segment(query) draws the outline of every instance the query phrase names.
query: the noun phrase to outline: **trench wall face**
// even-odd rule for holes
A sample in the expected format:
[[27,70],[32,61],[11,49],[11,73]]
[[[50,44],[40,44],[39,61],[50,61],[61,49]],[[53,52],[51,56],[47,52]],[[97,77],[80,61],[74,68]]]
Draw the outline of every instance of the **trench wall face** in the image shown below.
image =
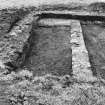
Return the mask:
[[91,62],[92,70],[94,75],[99,77],[99,76],[105,79],[105,27],[103,23],[103,26],[101,22],[101,24],[90,23],[86,22],[81,22],[82,29],[85,43],[89,54],[90,64]]
[[31,47],[32,47],[30,52],[29,57],[25,63],[25,66],[30,70],[34,71],[34,75],[43,75],[49,73],[62,76],[60,75],[70,74],[71,76],[72,72],[72,54],[70,42],[70,36],[71,38],[70,31],[70,26],[37,26],[37,27],[33,25],[32,32],[31,30],[32,41],[33,39],[32,43]]

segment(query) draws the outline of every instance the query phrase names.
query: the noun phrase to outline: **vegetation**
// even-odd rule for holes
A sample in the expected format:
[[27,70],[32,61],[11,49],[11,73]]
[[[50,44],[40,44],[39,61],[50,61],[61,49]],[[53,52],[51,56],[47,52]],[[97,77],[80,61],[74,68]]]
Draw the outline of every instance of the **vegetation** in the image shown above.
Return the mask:
[[[29,71],[28,69],[24,68],[25,69],[19,68],[18,67],[17,72],[13,71],[9,74],[5,74],[4,71],[6,71],[2,61],[0,63],[0,72],[0,102],[1,102],[3,98],[9,105],[104,105],[105,103],[105,81],[101,79],[97,79],[92,81],[89,81],[79,80],[74,77],[69,76],[71,75],[58,76],[50,74],[49,74],[42,76],[33,76],[33,71]],[[28,36],[27,28],[24,29],[26,33],[16,33],[14,34],[19,35],[18,37],[7,34],[8,33],[13,29],[14,25],[18,25],[17,23],[25,17],[26,17],[29,12],[30,14],[30,11],[34,11],[35,8],[33,7],[29,9],[22,8],[18,10],[17,9],[11,10],[4,9],[1,13],[1,17],[3,16],[0,21],[4,20],[0,24],[1,29],[0,32],[2,34],[0,37],[0,41],[1,53],[0,57],[4,57],[7,62],[6,56],[9,60],[10,54],[12,58],[13,56],[13,52],[11,51],[17,50],[15,49],[19,47],[20,42],[25,42]],[[56,6],[53,8],[59,8],[59,10],[62,10],[61,6],[57,7]],[[65,6],[63,9],[68,9],[70,10],[71,8]],[[73,7],[72,9],[76,8],[76,9],[80,8],[81,10],[81,7]],[[1,94],[2,93],[2,89],[3,89],[5,94]],[[26,24],[23,20],[23,25]],[[14,60],[17,56],[19,55],[15,55]],[[2,27],[3,25],[4,24],[7,26]],[[48,8],[52,9],[52,6]],[[4,39],[2,39],[2,36],[4,36]],[[43,9],[45,7],[42,7],[42,11]],[[16,43],[16,45],[13,44]],[[81,76],[82,78],[82,73]]]
[[89,11],[98,12],[105,12],[105,3],[103,2],[97,2],[90,4],[88,7]]
[[98,80],[92,82],[90,81],[87,82],[81,81],[67,75],[60,77],[48,74],[44,76],[37,77],[33,77],[32,72],[30,72],[27,70],[23,70],[17,73],[18,74],[13,73],[8,77],[13,79],[9,80],[11,81],[12,85],[10,85],[6,91],[6,92],[8,95],[6,101],[9,102],[10,105],[78,105],[104,105],[105,101],[105,85],[104,85]]

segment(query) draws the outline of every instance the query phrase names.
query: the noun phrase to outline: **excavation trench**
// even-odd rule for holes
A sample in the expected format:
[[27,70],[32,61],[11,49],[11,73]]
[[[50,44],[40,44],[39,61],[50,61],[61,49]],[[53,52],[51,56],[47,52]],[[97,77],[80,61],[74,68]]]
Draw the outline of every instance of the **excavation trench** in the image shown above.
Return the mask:
[[[105,42],[105,34],[104,36],[105,30],[105,22],[104,24],[105,18],[102,16],[85,16],[79,15],[61,14],[56,14],[52,13],[46,14],[48,13],[42,13],[39,17],[39,21],[42,19],[46,20],[47,18],[47,21],[49,24],[40,26],[35,29],[34,24],[33,27],[33,33],[32,31],[33,36],[39,37],[34,39],[38,39],[34,45],[36,45],[36,47],[32,47],[39,49],[37,53],[39,57],[36,56],[34,61],[36,62],[37,60],[37,63],[33,63],[33,68],[37,70],[34,71],[40,71],[38,68],[42,67],[41,68],[42,71],[53,72],[60,74],[60,75],[65,74],[71,74],[72,72],[72,53],[70,45],[70,40],[68,40],[68,37],[70,37],[70,26],[68,21],[68,23],[64,25],[64,22],[61,26],[61,23],[60,26],[53,26],[54,23],[55,23],[60,19],[65,19],[66,21],[72,19],[80,20],[81,22],[81,23],[83,34],[84,39],[87,50],[88,50],[89,58],[91,64],[91,68],[94,76],[100,76],[105,79],[105,48],[104,50]],[[51,23],[48,19],[52,19],[52,18],[56,20],[56,21]],[[32,61],[31,56],[30,57],[28,61]],[[47,23],[42,21],[43,25]],[[39,66],[36,66],[38,62]],[[64,47],[65,45],[66,42],[66,47]],[[34,50],[30,52],[34,52]],[[69,24],[68,25],[68,26],[65,25]],[[33,57],[32,57],[33,59],[35,58]],[[30,64],[29,62],[28,65]],[[59,19],[57,20],[55,19]],[[48,25],[50,24],[50,26]],[[47,49],[46,47],[47,45]],[[52,48],[53,46],[53,50]],[[46,26],[48,27],[45,27]],[[41,57],[42,56],[44,57]]]
[[51,13],[49,14],[43,13],[39,16],[37,24],[36,23],[34,20],[33,25],[31,32],[31,36],[29,42],[31,46],[28,56],[24,63],[24,66],[28,68],[30,70],[34,71],[34,75],[42,75],[48,73],[59,75],[63,75],[68,74],[72,75],[72,54],[70,41],[71,35],[71,28],[70,24],[71,19],[81,20],[81,23],[85,44],[89,54],[89,59],[90,61],[93,74],[93,75],[97,76],[97,75],[101,74],[101,77],[105,77],[105,68],[104,64],[105,60],[105,52],[104,48],[105,38],[104,33],[105,29],[104,26],[104,22],[100,22],[103,21],[104,21],[104,17],[98,16],[85,16],[79,15],[81,16],[74,15],[56,14]]
[[71,38],[70,31],[70,21],[57,19],[45,19],[43,20],[39,20],[39,22],[33,22],[33,25],[30,34],[31,34],[29,40],[28,40],[30,44],[30,50],[27,55],[27,57],[23,65],[23,67],[25,66],[29,70],[33,71],[34,75],[42,75],[47,74],[62,75],[68,74],[72,75],[72,54],[70,42],[70,36]]
[[105,48],[104,50],[105,42],[105,35],[104,37],[105,29],[105,24],[103,21],[102,23],[104,17],[96,16],[76,16],[60,14],[41,14],[38,19],[37,21],[33,21],[32,26],[32,28],[30,32],[30,36],[28,40],[29,45],[28,50],[26,47],[24,51],[23,52],[23,56],[25,52],[25,59],[19,67],[24,68],[25,66],[29,70],[33,71],[34,75],[41,75],[48,74],[63,75],[68,74],[72,75],[72,53],[70,41],[71,37],[71,19],[74,19],[82,21],[81,22],[82,30],[85,43],[87,49],[89,54],[89,59],[90,61],[93,74],[93,75],[98,76],[96,75],[101,75],[101,77],[105,78],[105,65],[104,67],[105,59]]
[[81,23],[83,34],[84,39],[86,46],[87,49],[89,54],[89,58],[91,65],[93,73],[93,75],[104,78],[105,80],[105,23],[97,21],[96,22],[86,21],[81,21]]

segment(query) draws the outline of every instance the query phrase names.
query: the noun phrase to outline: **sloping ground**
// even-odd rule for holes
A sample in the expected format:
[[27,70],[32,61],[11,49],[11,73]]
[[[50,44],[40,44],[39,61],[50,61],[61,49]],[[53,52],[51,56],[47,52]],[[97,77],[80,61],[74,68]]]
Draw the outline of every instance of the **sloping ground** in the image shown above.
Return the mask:
[[[42,76],[36,76],[34,77],[32,72],[30,72],[27,70],[22,70],[16,73],[12,73],[7,75],[3,75],[0,77],[1,87],[4,88],[4,92],[2,93],[0,94],[4,96],[3,97],[1,96],[1,103],[5,105],[5,103],[6,101],[7,105],[41,105],[79,105],[77,104],[84,105],[104,105],[105,101],[105,87],[103,83],[96,79],[92,80],[86,78],[86,79],[82,79],[82,77],[78,79],[79,78],[72,77],[69,75],[61,76],[57,76],[49,74]],[[75,33],[79,33],[81,37],[81,34],[80,25],[78,21],[76,23],[75,21],[71,24],[73,31],[72,29],[72,34]],[[74,76],[78,71],[79,75],[81,73],[81,69],[80,68],[76,71],[75,69]],[[82,45],[80,44],[79,48],[81,49],[84,45]],[[89,65],[84,65],[85,69],[89,68],[87,66]],[[43,24],[40,23],[40,27],[43,28]],[[75,31],[75,24],[78,27]],[[82,61],[83,58],[81,56],[83,55],[79,55]],[[81,63],[81,60],[80,62],[82,66],[85,63]],[[50,21],[48,21],[49,24],[52,25]],[[60,28],[59,28],[55,30],[61,29],[61,25]],[[63,25],[62,29],[65,29]],[[77,42],[80,40],[76,39]],[[85,77],[84,74],[82,76],[85,78]],[[6,94],[2,94],[5,92],[6,92]],[[38,32],[40,31],[37,28]],[[88,73],[90,72],[85,71]],[[77,57],[75,56],[74,56],[75,58]],[[82,41],[83,43],[83,38]],[[87,62],[88,64],[88,59]],[[4,100],[4,102],[2,101],[3,100]]]
[[91,3],[88,7],[90,11],[97,11],[99,14],[101,12],[105,12],[105,3],[104,2],[100,3],[96,2],[97,3]]
[[73,73],[76,77],[77,78],[81,80],[88,81],[94,81],[95,77],[94,79],[91,69],[91,65],[89,61],[88,54],[88,52],[85,46],[85,45],[82,32],[81,26],[79,21],[74,20],[74,22],[72,19],[71,28],[71,36],[72,52],[72,65]]
[[[0,39],[0,47],[1,45],[0,52],[1,52],[0,55],[0,105],[7,105],[9,104],[7,100],[6,101],[7,95],[6,91],[8,87],[12,84],[13,84],[10,79],[14,77],[7,75],[2,76],[4,75],[1,73],[5,73],[7,71],[5,63],[9,62],[13,61],[12,62],[12,69],[11,68],[10,62],[8,66],[8,63],[7,65],[8,69],[12,70],[14,69],[15,66],[15,69],[19,67],[20,67],[20,66],[24,60],[24,58],[20,59],[23,54],[24,56],[24,52],[27,51],[23,49],[25,49],[24,46],[27,46],[27,42],[26,44],[28,37],[29,39],[30,34],[29,33],[31,26],[33,18],[33,16],[34,15],[30,14],[26,16],[25,17],[21,22],[20,20],[17,24],[17,26],[13,26],[11,30],[11,32],[7,33],[9,32],[4,32]],[[10,28],[10,23],[6,21],[6,19],[5,19],[4,23],[7,23],[9,26]],[[12,21],[10,20],[12,19],[8,20],[8,21]],[[12,16],[9,14],[8,14],[8,15]],[[9,16],[5,17],[6,18],[8,17]],[[19,58],[19,62],[18,60]]]
[[3,68],[4,68],[4,64],[2,63],[6,63],[6,62],[14,60],[15,61],[19,55],[19,54],[23,52],[23,46],[24,46],[27,39],[29,35],[28,33],[31,26],[32,18],[33,20],[32,14],[28,16],[28,13],[29,15],[31,9],[30,8],[26,9],[28,8],[23,8],[19,9],[3,9],[0,13],[1,14],[0,21],[1,21],[0,24],[0,52],[1,52],[0,55],[0,67]]
[[[3,74],[0,74],[0,104],[3,105],[7,104],[8,105],[79,105],[104,105],[105,103],[105,84],[100,80],[94,79],[94,80],[89,78],[87,81],[87,77],[85,78],[86,74],[87,75],[91,77],[92,76],[90,71],[84,70],[87,72],[84,72],[83,68],[80,68],[74,71],[74,76],[75,75],[75,73],[79,73],[80,74],[75,76],[81,76],[81,78],[80,79],[70,76],[71,75],[57,76],[49,74],[42,76],[35,76],[34,78],[33,72],[30,71],[25,68],[21,69],[21,67],[26,59],[25,59],[28,53],[30,46],[29,42],[30,36],[30,32],[32,28],[32,25],[34,26],[36,24],[32,24],[34,13],[30,13],[30,14],[26,16],[23,20],[18,22],[18,26],[13,27],[13,28],[10,33],[6,33],[3,38],[1,42],[1,45],[3,42],[3,46],[1,50],[1,71],[5,71],[5,65],[2,64],[5,62],[9,61],[11,62],[6,65],[11,66],[15,66],[10,68],[12,68],[17,67],[15,68],[19,68],[16,73],[11,71],[11,73],[7,75]],[[83,38],[79,36],[81,40],[77,39],[78,36],[75,37],[74,40],[82,42],[82,44],[80,43],[76,43],[77,50],[82,48],[85,50],[86,56],[86,61],[83,57],[84,57],[80,51],[80,55],[78,56],[73,56],[74,59],[79,61],[77,64],[79,63],[86,69],[91,66],[90,65],[88,61],[86,49],[84,47]],[[74,28],[76,28],[75,25],[77,26],[77,30],[72,30],[72,33],[76,33],[74,36],[78,33],[81,35],[80,26],[79,22],[76,23],[74,22],[75,23],[73,27]],[[65,39],[63,33],[62,35],[62,31],[65,33],[66,28],[63,26],[55,29],[58,31],[55,33],[61,33],[62,37]],[[37,29],[37,35],[41,35],[43,35],[42,30]],[[20,55],[19,59],[15,54],[16,50]],[[83,60],[82,64],[77,58],[79,57]],[[70,38],[64,41],[67,46],[66,46],[68,49],[68,43],[65,42]],[[45,27],[40,26],[44,31],[45,33]],[[70,53],[69,55],[67,51],[66,55],[70,57]],[[84,79],[82,79],[81,72],[83,75]],[[68,28],[67,33],[67,37],[69,32]],[[55,50],[55,46],[51,45],[50,47],[54,47]],[[52,43],[48,41],[49,44],[54,44]],[[84,61],[86,64],[88,65],[84,65]],[[47,35],[49,32],[46,31]],[[80,44],[79,48],[78,44]],[[74,51],[76,48],[72,50]],[[76,55],[78,54],[76,51]],[[12,69],[12,71],[16,70]],[[43,46],[42,42],[41,45]],[[53,29],[48,29],[51,30]],[[60,43],[55,43],[58,44]]]
[[22,8],[18,9],[14,8],[15,9],[4,9],[0,10],[0,33],[1,35],[0,36],[4,36],[2,35],[5,34],[11,31],[11,30],[15,25],[16,27],[16,23],[23,19],[26,15],[30,13],[31,8]]
[[[60,77],[62,76],[47,75],[39,77],[40,76],[32,77],[32,74],[30,73],[26,70],[22,71],[20,72],[22,73],[14,74],[12,75],[13,79],[12,81],[11,81],[13,85],[11,85],[7,88],[6,93],[5,101],[9,103],[7,104],[18,105],[56,105],[79,105],[77,104],[84,105],[104,105],[105,101],[105,89],[103,83],[101,83],[98,81],[89,81],[87,82],[79,80],[76,79],[67,75]],[[24,76],[23,74],[24,72]]]
[[[33,14],[26,16],[27,17],[23,20],[19,22],[21,23],[16,27],[13,27],[13,31],[9,32],[11,33],[6,33],[2,36],[0,40],[1,40],[0,45],[1,43],[1,52],[0,56],[1,60],[2,63],[1,64],[1,68],[5,68],[4,67],[2,64],[5,63],[14,61],[15,62],[18,58],[19,56],[23,54],[24,50],[23,52],[24,48],[22,47],[24,47],[26,43],[29,36],[30,36],[29,31],[31,26],[32,18],[33,20],[32,15]],[[8,64],[7,65],[8,67]]]

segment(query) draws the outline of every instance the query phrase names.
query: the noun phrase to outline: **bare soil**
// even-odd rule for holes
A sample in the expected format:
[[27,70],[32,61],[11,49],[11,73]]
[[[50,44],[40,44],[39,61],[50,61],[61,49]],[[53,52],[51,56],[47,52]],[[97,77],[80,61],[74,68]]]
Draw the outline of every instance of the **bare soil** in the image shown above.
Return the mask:
[[37,27],[33,25],[32,29],[31,34],[30,42],[28,43],[31,43],[31,48],[28,54],[28,57],[24,65],[26,67],[30,70],[34,71],[34,75],[42,75],[50,73],[52,74],[59,75],[72,74],[72,52],[70,46],[70,26],[47,26],[49,27],[43,26],[37,26]]
[[105,24],[103,23],[104,24],[100,23],[98,24],[90,22],[91,23],[87,22],[81,22],[82,29],[85,43],[89,54],[90,64],[91,62],[92,70],[94,75],[99,76],[99,75],[103,78],[105,79]]

